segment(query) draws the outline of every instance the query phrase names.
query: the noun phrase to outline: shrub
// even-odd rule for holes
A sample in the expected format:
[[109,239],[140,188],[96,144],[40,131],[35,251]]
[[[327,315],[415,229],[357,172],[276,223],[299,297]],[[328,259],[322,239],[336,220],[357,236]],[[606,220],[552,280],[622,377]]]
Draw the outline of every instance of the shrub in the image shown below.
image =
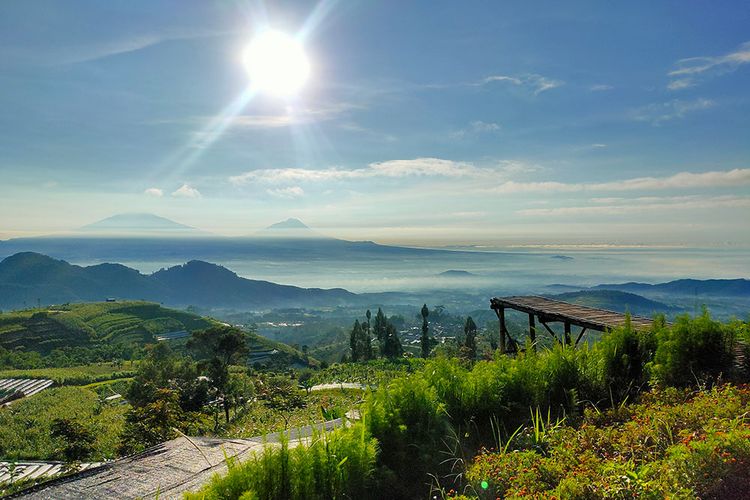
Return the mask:
[[708,379],[713,380],[721,374],[725,374],[731,369],[733,360],[733,351],[736,329],[731,325],[726,325],[711,319],[708,313],[705,309],[703,314],[693,319],[686,315],[680,316],[672,327],[661,329],[657,334],[657,346],[651,372],[656,382],[662,385],[685,386],[704,382]]
[[292,448],[286,437],[282,438],[279,446],[267,444],[260,453],[243,462],[230,461],[228,473],[223,477],[217,475],[198,492],[186,495],[187,499],[241,499],[294,500],[336,499],[353,498],[366,499],[375,497],[372,487],[373,474],[377,452],[377,443],[368,433],[364,424],[355,424],[348,428],[339,428],[329,432],[315,432],[308,441]]
[[371,433],[378,441],[381,451],[379,463],[382,468],[379,472],[381,476],[380,494],[392,498],[412,498],[423,493],[428,473],[439,468],[442,458],[439,452],[444,446],[442,439],[448,434],[449,427],[444,404],[440,401],[436,389],[423,377],[398,378],[370,394],[365,403],[364,414]]

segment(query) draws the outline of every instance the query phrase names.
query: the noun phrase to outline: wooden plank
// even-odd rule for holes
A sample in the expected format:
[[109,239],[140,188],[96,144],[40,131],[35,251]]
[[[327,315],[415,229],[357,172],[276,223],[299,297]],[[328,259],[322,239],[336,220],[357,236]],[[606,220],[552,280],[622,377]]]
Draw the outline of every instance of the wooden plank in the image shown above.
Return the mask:
[[[584,328],[599,330],[604,330],[624,325],[626,321],[626,315],[618,312],[570,303],[538,296],[509,296],[511,297],[492,298],[490,307],[496,310],[509,308],[532,315],[537,315],[543,323],[557,321]],[[651,328],[653,321],[645,317],[631,316],[631,325],[635,328]]]

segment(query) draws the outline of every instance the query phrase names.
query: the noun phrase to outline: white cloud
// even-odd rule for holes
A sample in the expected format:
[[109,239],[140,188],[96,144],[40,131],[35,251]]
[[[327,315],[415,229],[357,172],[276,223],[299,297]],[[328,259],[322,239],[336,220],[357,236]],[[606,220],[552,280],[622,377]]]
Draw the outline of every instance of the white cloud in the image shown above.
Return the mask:
[[668,85],[669,90],[678,90],[696,85],[698,80],[704,79],[734,71],[741,65],[750,63],[750,41],[746,41],[733,51],[721,56],[708,56],[687,58],[677,61],[673,70],[667,74],[674,79]]
[[579,192],[653,190],[705,188],[720,187],[734,187],[750,185],[750,169],[734,169],[727,171],[711,171],[698,173],[686,172],[681,172],[668,177],[646,177],[601,183],[566,183],[553,181],[539,182],[522,182],[508,181],[491,190],[503,193],[552,192]]
[[667,88],[670,90],[679,90],[690,87],[695,86],[691,79],[684,78],[686,79],[678,79],[674,80],[668,84]]
[[197,189],[192,187],[187,184],[183,184],[181,187],[176,190],[170,194],[174,197],[187,198],[193,198],[193,199],[201,197],[201,193]]
[[[237,185],[244,185],[256,182],[281,184],[286,183],[340,181],[345,181],[369,178],[435,177],[451,178],[472,177],[484,176],[498,170],[477,166],[468,162],[463,162],[434,158],[417,158],[406,160],[392,160],[383,162],[371,163],[367,167],[358,169],[342,169],[338,168],[318,169],[285,168],[281,169],[262,169],[250,171],[239,175],[230,177],[230,183]],[[500,166],[516,165],[520,162],[503,162]]]
[[499,124],[492,122],[485,122],[480,120],[476,120],[469,123],[468,127],[454,131],[449,136],[455,139],[462,139],[471,134],[485,134],[498,132],[501,128]]
[[516,211],[517,215],[539,217],[572,216],[601,215],[622,215],[641,212],[658,211],[656,212],[671,211],[726,208],[750,208],[750,198],[737,196],[721,196],[717,197],[691,197],[657,198],[649,197],[623,200],[613,199],[616,203],[590,206],[582,206],[526,209]]
[[145,190],[144,189],[144,194],[148,196],[157,197],[162,197],[163,195],[163,190],[153,187]]
[[698,111],[709,109],[716,104],[713,100],[703,98],[699,98],[691,101],[677,100],[677,99],[662,103],[656,103],[636,109],[631,112],[632,119],[639,121],[646,121],[658,126],[665,122],[684,118],[687,114]]
[[553,79],[537,74],[526,74],[517,76],[497,75],[492,75],[487,77],[476,83],[472,84],[474,86],[482,86],[493,83],[500,82],[506,82],[518,86],[523,86],[532,89],[534,94],[537,95],[541,93],[564,85],[563,81]]
[[492,122],[486,122],[479,120],[473,121],[470,125],[473,131],[478,132],[495,132],[501,129],[499,124]]
[[298,198],[304,196],[304,191],[301,187],[297,186],[291,187],[270,189],[266,189],[266,193],[274,197],[285,199],[293,199]]

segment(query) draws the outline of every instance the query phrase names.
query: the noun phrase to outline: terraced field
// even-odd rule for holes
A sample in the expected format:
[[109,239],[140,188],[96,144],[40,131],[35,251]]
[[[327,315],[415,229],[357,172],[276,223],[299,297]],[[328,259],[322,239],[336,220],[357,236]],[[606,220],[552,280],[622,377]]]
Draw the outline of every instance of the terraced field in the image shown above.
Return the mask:
[[[142,302],[104,302],[100,303],[71,304],[0,314],[0,348],[9,350],[34,351],[44,356],[50,355],[55,349],[76,348],[95,349],[99,348],[136,347],[161,341],[168,342],[174,346],[183,346],[191,332],[219,325],[217,321],[186,312],[163,307],[156,303]],[[305,366],[316,361],[310,360],[302,353],[285,344],[272,341],[253,333],[248,333],[249,364],[268,367]],[[110,376],[99,377],[97,373],[63,373],[30,375],[25,369],[23,373],[15,372],[6,376],[35,378],[39,376],[67,384],[74,380],[79,383],[89,383],[110,378]],[[76,359],[77,363],[96,366],[101,359],[93,355],[83,359]],[[127,372],[126,368],[118,367],[108,371]],[[124,378],[130,373],[121,373]]]
[[157,304],[145,302],[124,302],[106,303],[76,304],[57,306],[42,310],[31,310],[0,314],[0,347],[8,349],[27,349],[46,354],[57,348],[66,347],[89,347],[104,343],[113,344],[141,344],[154,342],[156,335],[179,330],[191,331],[211,327],[212,321],[189,313],[161,307]]

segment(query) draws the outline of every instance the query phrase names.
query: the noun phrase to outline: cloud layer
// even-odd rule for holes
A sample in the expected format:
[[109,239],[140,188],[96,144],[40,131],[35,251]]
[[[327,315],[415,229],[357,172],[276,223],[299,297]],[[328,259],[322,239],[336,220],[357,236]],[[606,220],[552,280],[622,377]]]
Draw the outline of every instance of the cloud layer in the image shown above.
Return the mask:
[[727,187],[736,187],[750,185],[750,169],[735,169],[726,171],[711,171],[698,173],[686,172],[681,172],[668,177],[645,177],[600,183],[567,183],[554,181],[538,182],[522,182],[508,181],[492,190],[496,192],[506,193],[557,192],[586,192],[609,191],[647,191],[673,189],[693,189]]

